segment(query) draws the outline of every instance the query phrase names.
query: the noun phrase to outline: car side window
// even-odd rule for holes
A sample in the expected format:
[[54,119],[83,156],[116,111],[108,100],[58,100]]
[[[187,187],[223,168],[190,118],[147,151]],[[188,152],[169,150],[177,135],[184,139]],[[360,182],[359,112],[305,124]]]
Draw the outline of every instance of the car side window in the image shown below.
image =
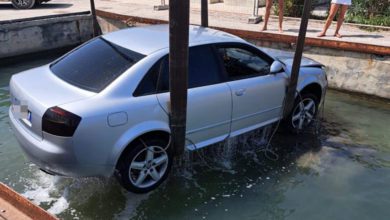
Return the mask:
[[[206,45],[207,46],[201,46],[191,47],[189,51],[189,63],[188,84],[188,88],[193,88],[215,84],[223,82],[222,73],[218,64],[218,61],[211,47]],[[134,93],[134,96],[139,96],[144,95],[153,94],[157,92],[167,92],[169,89],[169,59],[167,55],[161,59],[153,65],[153,66],[145,76],[139,85]],[[158,90],[156,88],[158,83]]]
[[154,94],[157,92],[157,84],[161,63],[161,59],[155,63],[145,75],[144,77],[139,84],[133,95],[137,97],[138,96],[142,96]]
[[227,73],[230,80],[235,80],[252,77],[265,75],[269,74],[270,70],[270,66],[269,62],[258,55],[248,50],[238,47],[221,47],[217,49],[220,55],[224,65]]

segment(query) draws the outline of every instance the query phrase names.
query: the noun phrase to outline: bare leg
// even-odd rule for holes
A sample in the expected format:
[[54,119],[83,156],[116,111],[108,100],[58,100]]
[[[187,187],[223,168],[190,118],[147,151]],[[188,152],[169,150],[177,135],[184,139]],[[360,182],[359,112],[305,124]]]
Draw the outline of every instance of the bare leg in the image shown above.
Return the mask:
[[339,31],[344,21],[344,19],[346,12],[348,8],[348,5],[342,5],[341,8],[341,10],[338,18],[336,30],[334,36],[338,37],[339,38],[343,37],[339,34]]
[[323,31],[316,36],[318,37],[322,37],[326,35],[326,32],[330,26],[334,17],[335,16],[340,5],[336,4],[331,4],[331,6],[328,18],[327,18]]
[[282,33],[283,32],[282,27],[283,20],[284,8],[284,0],[279,0],[279,33]]
[[272,2],[274,1],[270,0],[266,0],[266,11],[264,17],[264,24],[261,30],[262,31],[268,30],[267,29],[267,27],[269,18],[272,5]]

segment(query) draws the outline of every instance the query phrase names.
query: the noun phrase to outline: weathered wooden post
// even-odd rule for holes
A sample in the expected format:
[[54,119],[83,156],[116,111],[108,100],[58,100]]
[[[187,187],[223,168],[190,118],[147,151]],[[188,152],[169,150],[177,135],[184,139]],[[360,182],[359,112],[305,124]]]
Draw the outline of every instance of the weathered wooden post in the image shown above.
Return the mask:
[[201,0],[201,26],[206,27],[208,27],[208,0]]
[[189,28],[189,0],[171,0],[169,6],[169,79],[171,115],[170,122],[172,137],[172,146],[175,155],[179,155],[183,154],[185,145],[186,125],[187,103],[188,73],[188,60]]
[[312,0],[305,0],[299,33],[297,40],[296,47],[291,73],[290,80],[287,91],[286,98],[286,104],[284,110],[284,117],[287,117],[293,108],[295,97],[299,75],[299,73],[304,45],[306,35],[309,16],[311,8],[311,4]]
[[93,37],[95,37],[101,35],[101,31],[97,21],[97,19],[95,5],[94,0],[90,0],[90,4],[92,17],[93,33]]

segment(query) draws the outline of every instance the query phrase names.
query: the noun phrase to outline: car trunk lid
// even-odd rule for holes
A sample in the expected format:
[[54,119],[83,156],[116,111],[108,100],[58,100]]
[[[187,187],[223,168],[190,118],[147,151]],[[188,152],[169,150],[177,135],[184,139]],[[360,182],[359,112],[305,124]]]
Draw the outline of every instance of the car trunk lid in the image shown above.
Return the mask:
[[50,70],[48,65],[45,66],[40,67],[14,75],[11,79],[10,85],[11,101],[12,103],[11,108],[13,116],[31,133],[31,135],[38,139],[42,139],[42,117],[48,108],[76,101],[90,97],[97,93],[86,91],[73,86],[63,81],[54,75]]

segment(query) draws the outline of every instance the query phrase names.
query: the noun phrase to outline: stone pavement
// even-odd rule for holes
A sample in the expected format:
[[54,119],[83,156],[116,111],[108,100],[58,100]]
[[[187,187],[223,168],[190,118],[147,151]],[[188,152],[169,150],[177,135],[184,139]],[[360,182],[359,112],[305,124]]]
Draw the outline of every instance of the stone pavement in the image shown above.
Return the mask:
[[[53,0],[42,5],[37,8],[28,10],[17,10],[13,9],[10,3],[0,3],[0,21],[6,20],[67,13],[83,11],[89,10],[89,0]],[[253,10],[251,7],[239,7],[229,6],[222,3],[209,4],[209,25],[211,26],[252,31],[259,31],[262,24],[248,24],[247,20]],[[147,18],[163,20],[168,20],[168,11],[154,11],[152,6],[160,4],[161,0],[95,0],[96,8],[103,11],[119,14]],[[386,27],[371,32],[366,30],[361,29],[358,25],[346,24],[341,28],[341,33],[344,37],[340,39],[332,36],[336,25],[334,23],[328,31],[328,35],[322,39],[333,40],[343,42],[349,42],[360,43],[390,47],[390,27]],[[300,20],[296,18],[284,18],[284,30],[283,35],[294,36],[298,35]],[[324,21],[310,20],[306,36],[315,38],[324,25]],[[191,0],[191,18],[190,20],[192,24],[200,24],[200,4],[195,0]],[[277,17],[272,16],[266,33],[278,33],[277,28]],[[260,8],[259,15],[263,15],[263,8]]]

